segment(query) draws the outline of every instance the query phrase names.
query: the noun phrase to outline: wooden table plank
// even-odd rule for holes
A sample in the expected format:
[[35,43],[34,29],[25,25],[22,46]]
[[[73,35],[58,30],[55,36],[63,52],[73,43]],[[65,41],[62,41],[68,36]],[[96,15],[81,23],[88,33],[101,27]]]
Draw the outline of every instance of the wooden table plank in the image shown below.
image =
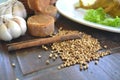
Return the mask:
[[114,80],[112,79],[111,78],[111,77],[107,75],[104,71],[105,70],[102,70],[97,64],[96,66],[93,62],[89,64],[91,65],[90,66],[88,70],[82,71],[79,70],[79,66],[78,65],[69,67],[59,70],[57,70],[56,66],[54,67],[52,67],[42,71],[39,71],[37,75],[25,78],[24,80],[40,80],[38,79],[47,80],[75,80],[73,79],[78,80]]
[[[110,76],[112,80],[119,80],[120,78],[120,60],[119,62],[120,59],[116,58],[115,57],[114,55],[112,55],[104,57],[104,59],[102,59],[99,61],[99,65],[98,65],[102,70],[103,68],[104,72]],[[112,57],[114,56],[114,58]],[[119,56],[120,58],[120,55]],[[116,63],[116,61],[117,61],[117,62]]]
[[[42,71],[38,72],[40,73],[33,77],[34,76],[32,76],[28,78],[24,79],[25,80],[40,80],[38,79],[47,80],[71,80],[75,79],[76,80],[84,80],[84,77],[78,73],[80,73],[81,72],[77,70],[74,68],[78,68],[78,66],[74,66],[66,68],[59,70],[55,67],[57,66],[53,67],[52,67],[48,69],[41,72]],[[42,74],[43,73],[45,74]]]
[[[60,59],[56,60],[55,62],[51,61],[50,64],[51,65],[46,65],[45,61],[48,59],[48,54],[49,56],[50,51],[45,51],[40,47],[35,47],[11,52],[10,51],[8,55],[7,53],[8,52],[1,49],[3,48],[0,43],[0,71],[3,73],[0,73],[0,80],[15,80],[15,77],[17,77],[21,80],[119,80],[120,78],[120,67],[119,69],[120,63],[120,56],[119,52],[115,52],[119,54],[114,54],[101,58],[98,64],[99,65],[94,65],[94,61],[89,64],[89,66],[88,70],[84,71],[80,71],[79,69],[79,65],[77,65],[69,67],[59,70],[57,68],[58,65],[62,63]],[[120,45],[120,34],[113,33],[100,30],[88,27],[77,23],[65,18],[62,15],[56,22],[56,28],[63,27],[63,29],[72,30],[78,30],[80,31],[88,34],[91,35],[99,40],[103,46],[106,45],[110,48],[119,47]],[[27,34],[23,36],[10,42],[3,42],[6,44],[14,42],[24,41],[25,40],[33,39],[36,37],[33,37],[28,34]],[[11,63],[14,62],[15,62],[16,66],[14,69],[11,67]],[[41,59],[38,59],[38,55],[40,54],[42,56]]]
[[[46,66],[46,60],[49,60],[49,57],[50,51],[47,51],[43,50],[39,47],[35,48],[37,47],[33,48],[17,51],[19,52],[16,52],[17,54],[18,61],[20,65],[20,67],[24,75],[32,73],[36,71],[45,69],[56,65],[60,64],[61,62],[58,58],[55,62],[51,60],[49,65]],[[41,55],[41,57],[39,60],[38,55]]]
[[0,80],[15,80],[16,79],[15,74],[13,70],[13,67],[11,65],[8,54],[6,51],[4,51],[3,47],[0,42]]
[[[94,62],[90,62],[89,65],[89,66],[88,70],[82,72],[82,76],[83,74],[85,78],[85,80],[113,80],[110,78],[111,77],[107,75],[104,71],[105,70],[102,70],[97,64],[96,66]],[[103,65],[105,65],[104,63]]]

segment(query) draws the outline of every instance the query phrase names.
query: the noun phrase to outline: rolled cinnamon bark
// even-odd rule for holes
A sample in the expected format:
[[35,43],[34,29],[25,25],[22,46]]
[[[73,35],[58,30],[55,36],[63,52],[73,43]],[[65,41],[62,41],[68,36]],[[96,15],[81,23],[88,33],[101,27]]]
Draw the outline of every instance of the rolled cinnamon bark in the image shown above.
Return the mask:
[[58,36],[46,38],[35,39],[26,41],[18,42],[16,43],[12,43],[7,45],[8,51],[11,51],[21,49],[30,47],[43,45],[52,43],[57,42],[63,41],[67,40],[76,39],[82,38],[82,34],[67,34],[69,35]]

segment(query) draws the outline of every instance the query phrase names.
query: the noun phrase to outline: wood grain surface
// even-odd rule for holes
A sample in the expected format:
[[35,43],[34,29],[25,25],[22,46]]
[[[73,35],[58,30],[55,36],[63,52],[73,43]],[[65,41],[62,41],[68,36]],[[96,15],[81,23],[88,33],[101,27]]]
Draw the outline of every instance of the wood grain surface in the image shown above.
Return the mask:
[[[89,67],[88,69],[84,71],[80,71],[79,66],[80,65],[77,65],[61,69],[62,70],[58,70],[57,67],[58,66],[62,63],[61,59],[58,58],[56,61],[50,60],[50,64],[48,65],[46,65],[46,60],[50,59],[49,58],[48,55],[49,55],[51,50],[45,51],[45,50],[40,47],[42,46],[28,48],[26,49],[19,50],[8,52],[5,47],[7,46],[5,45],[15,42],[23,41],[27,40],[34,39],[37,37],[33,37],[28,34],[30,33],[26,33],[26,35],[19,38],[11,41],[12,42],[5,42],[1,41],[0,46],[0,80],[16,80],[17,77],[20,80],[120,80],[120,50],[113,52],[114,54],[109,55],[104,57],[100,59],[98,65],[95,65],[94,61],[89,63]],[[102,46],[107,45],[109,49],[110,48],[120,47],[120,34],[113,33],[95,29],[90,27],[79,24],[68,19],[60,15],[60,16],[57,20],[55,26],[56,24],[56,28],[63,27],[63,29],[72,30],[78,30],[82,32],[84,32],[90,35],[91,35],[99,40]],[[10,64],[15,63],[15,65],[14,67]],[[41,57],[39,60],[38,55],[41,55]]]

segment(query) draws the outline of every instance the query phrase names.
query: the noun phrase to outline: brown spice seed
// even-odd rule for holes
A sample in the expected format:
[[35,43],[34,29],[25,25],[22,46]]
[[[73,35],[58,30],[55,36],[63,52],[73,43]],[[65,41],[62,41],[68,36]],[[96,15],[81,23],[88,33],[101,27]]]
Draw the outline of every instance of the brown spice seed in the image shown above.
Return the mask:
[[17,65],[14,63],[12,63],[12,66],[15,67]]
[[61,64],[61,68],[65,67],[63,66],[65,65]]
[[58,55],[57,54],[54,55],[57,59]]
[[46,61],[47,66],[50,62],[49,60],[46,60]]
[[58,70],[62,69],[60,68],[62,67],[58,66]]
[[86,70],[88,68],[85,64],[85,66],[83,66],[83,69]]
[[55,62],[56,58],[56,57],[52,57],[52,58]]
[[42,47],[44,50],[48,50],[48,48],[44,45],[42,45]]
[[104,48],[107,48],[107,45],[104,45]]
[[80,67],[80,71],[84,70],[83,69],[83,67]]
[[50,53],[49,58],[52,58],[53,55],[54,54]]
[[[59,55],[58,55],[62,60],[64,62],[63,66],[65,67],[77,64],[82,64],[82,68],[84,67],[86,70],[88,67],[88,63],[86,63],[94,60],[99,60],[100,56],[105,56],[107,53],[106,54],[104,53],[101,54],[95,53],[103,47],[100,46],[100,42],[96,39],[94,38],[90,35],[84,34],[86,33],[80,33],[83,34],[82,38],[80,39],[71,40],[60,42],[53,43],[53,45],[51,45],[51,47],[53,51],[53,52],[55,51],[59,53]],[[65,35],[69,33],[69,34],[78,33],[80,32],[76,31],[72,31],[68,30],[70,31],[64,30],[59,30],[59,33],[55,35],[57,35],[57,36],[61,35]],[[52,53],[54,54],[54,58],[56,54],[57,53]]]
[[21,80],[17,78],[16,78],[16,80]]
[[39,60],[42,56],[40,55],[38,55]]
[[98,63],[98,61],[95,61],[95,65],[99,64]]

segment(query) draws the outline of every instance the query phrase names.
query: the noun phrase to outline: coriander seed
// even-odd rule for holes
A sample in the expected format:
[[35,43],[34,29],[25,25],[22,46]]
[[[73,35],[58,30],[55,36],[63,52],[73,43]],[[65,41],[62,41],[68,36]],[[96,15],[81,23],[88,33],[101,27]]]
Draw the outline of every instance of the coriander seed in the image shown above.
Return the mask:
[[17,78],[16,78],[16,80],[21,80]]
[[46,63],[47,65],[51,63],[50,62],[49,60],[46,60]]
[[94,38],[90,35],[77,31],[67,30],[62,30],[60,29],[56,35],[53,36],[60,36],[68,34],[73,34],[77,33],[82,35],[82,38],[79,39],[69,40],[64,41],[60,42],[56,42],[51,45],[52,52],[52,56],[50,53],[49,57],[54,60],[58,58],[56,57],[60,57],[60,58],[63,62],[60,67],[62,68],[64,67],[68,67],[76,64],[80,64],[80,68],[81,70],[86,69],[84,70],[88,69],[88,63],[91,61],[95,61],[95,64],[98,64],[98,61],[95,60],[99,60],[99,58],[109,54],[111,52],[104,51],[106,52],[97,52],[101,49],[103,49],[100,44],[99,40],[95,38]]
[[107,48],[107,45],[104,45],[104,48]]
[[62,69],[60,68],[62,67],[58,66],[58,70]]
[[15,67],[17,65],[14,63],[12,63],[12,67]]
[[54,54],[50,53],[49,58],[52,58],[53,55]]
[[99,64],[98,63],[98,61],[95,61],[95,65]]
[[39,60],[42,56],[40,55],[38,55]]

